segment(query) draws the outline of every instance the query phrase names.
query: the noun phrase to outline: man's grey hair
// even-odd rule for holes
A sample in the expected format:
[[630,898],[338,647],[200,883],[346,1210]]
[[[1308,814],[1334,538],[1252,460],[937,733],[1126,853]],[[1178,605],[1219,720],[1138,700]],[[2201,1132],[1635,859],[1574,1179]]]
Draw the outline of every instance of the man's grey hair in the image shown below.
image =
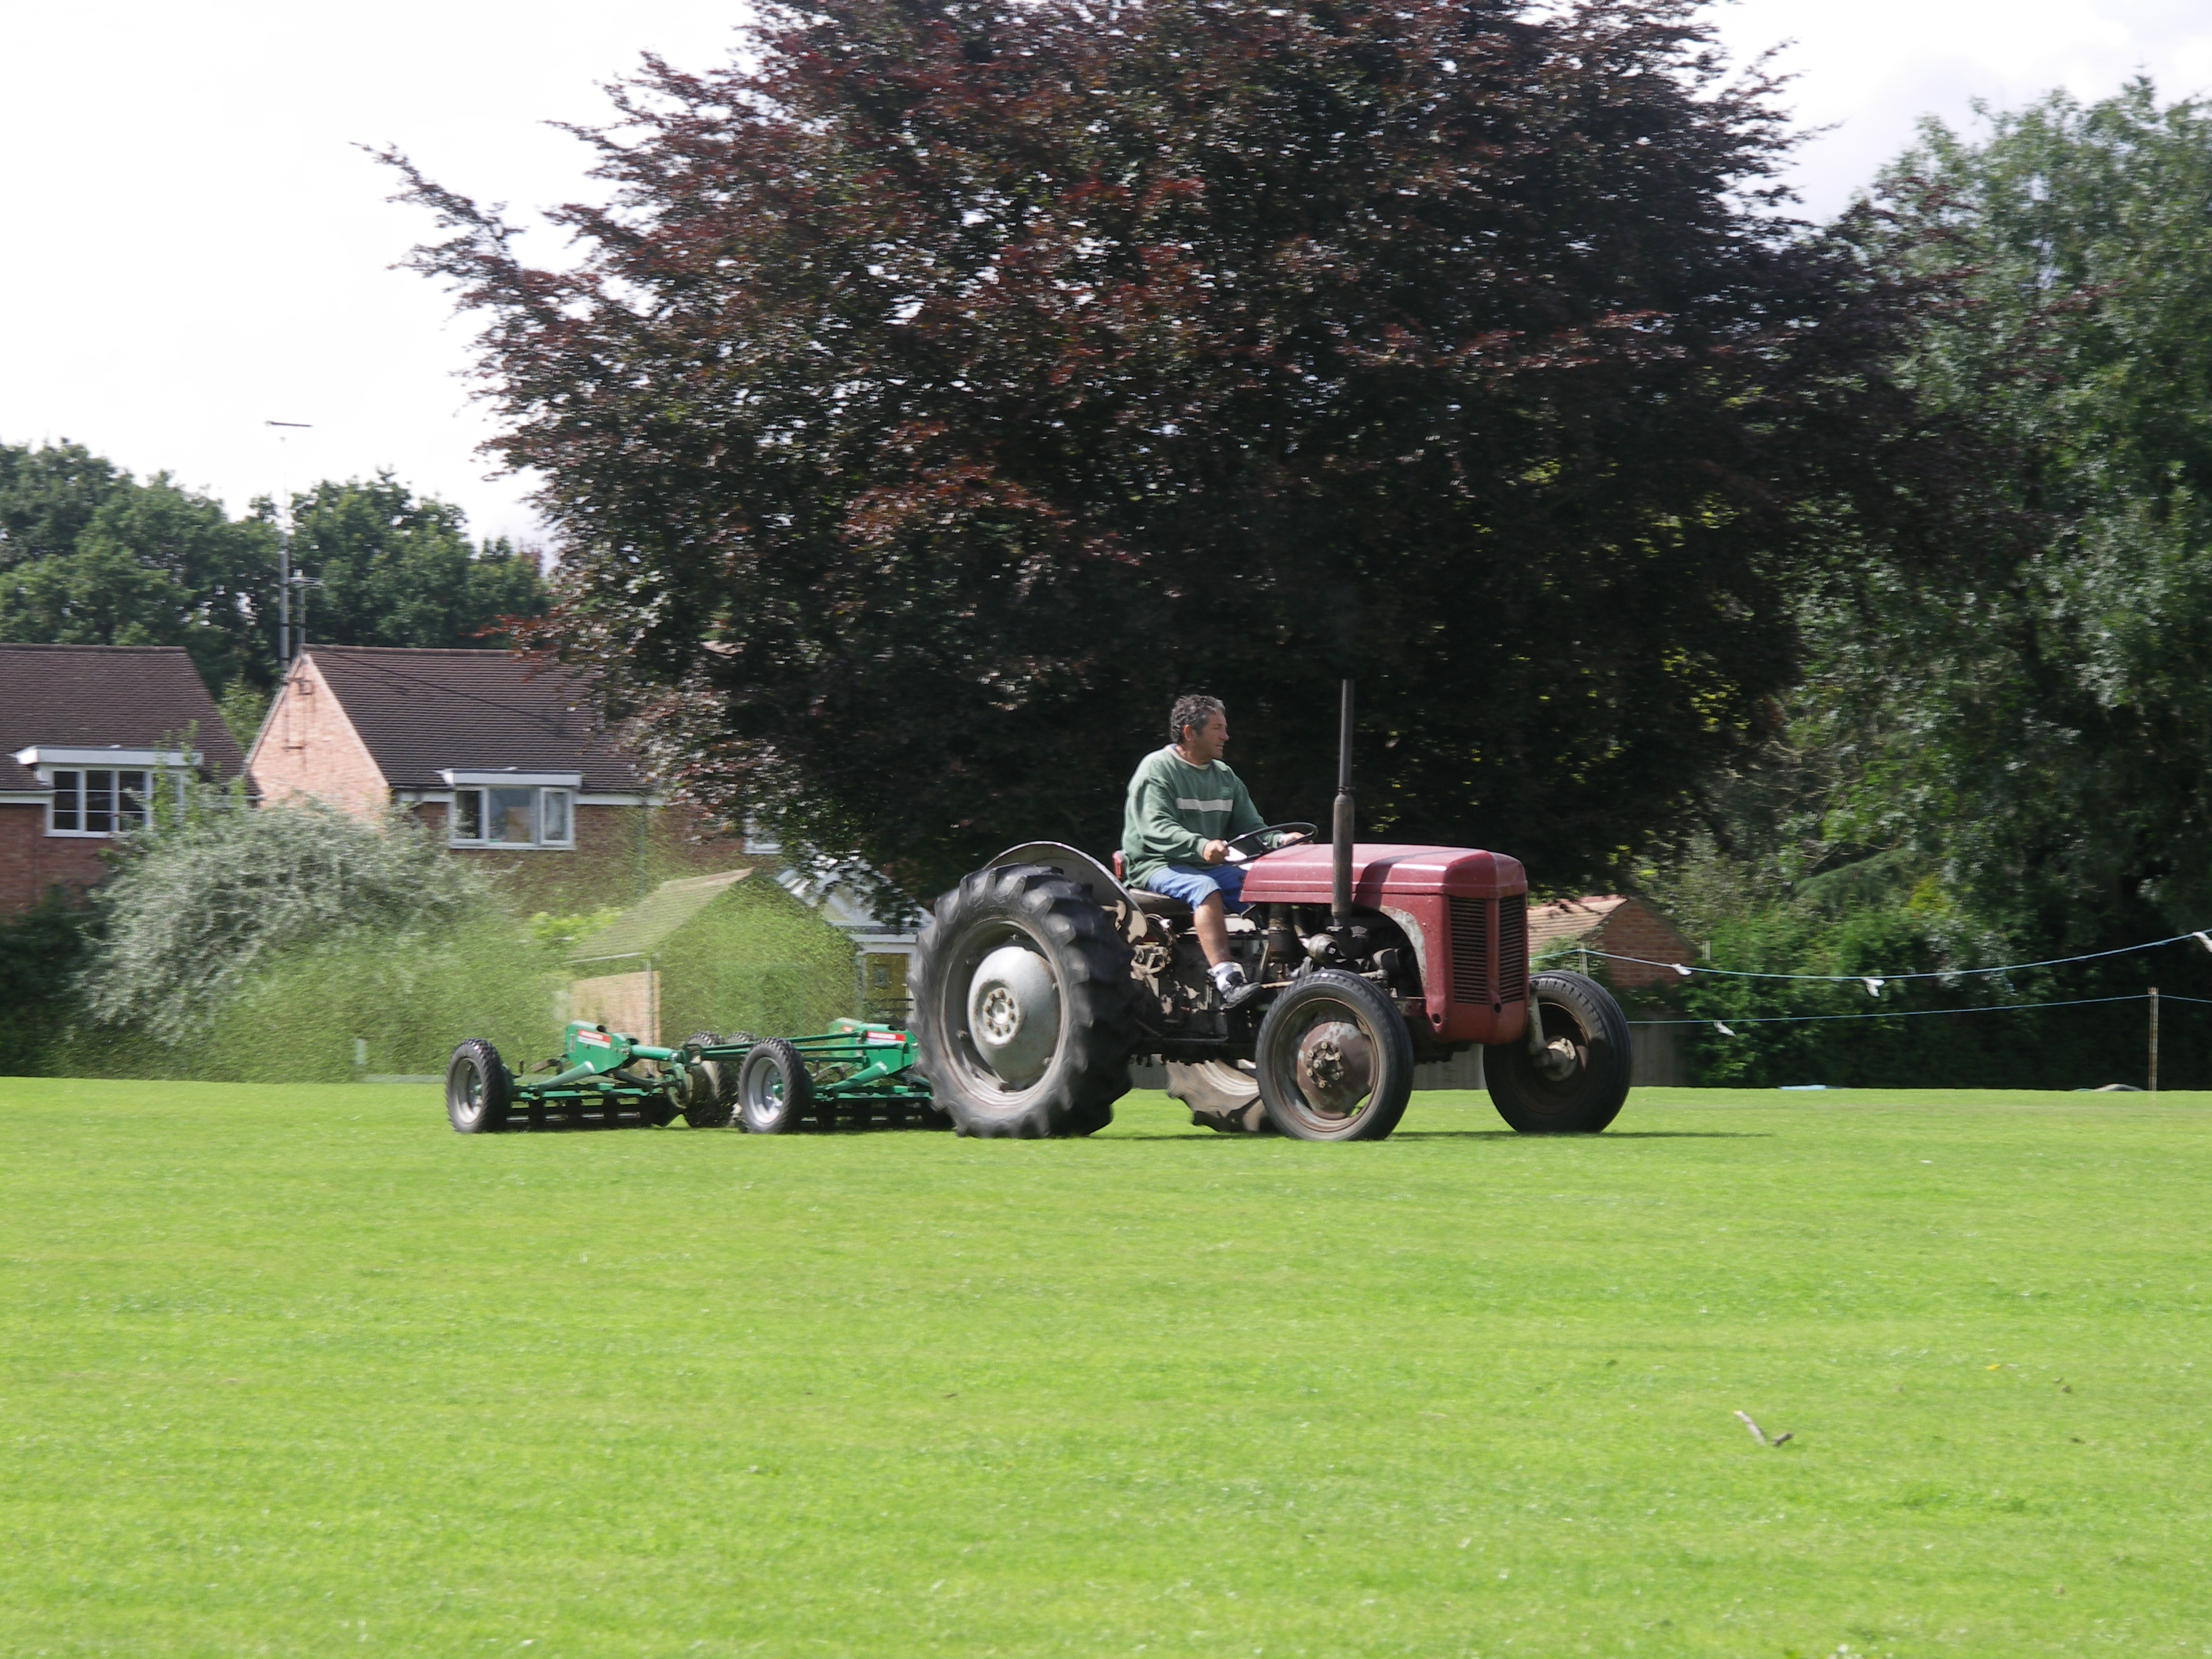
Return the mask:
[[1201,730],[1215,714],[1225,714],[1225,707],[1219,699],[1207,696],[1192,694],[1181,696],[1173,704],[1170,716],[1170,742],[1180,744],[1186,726]]

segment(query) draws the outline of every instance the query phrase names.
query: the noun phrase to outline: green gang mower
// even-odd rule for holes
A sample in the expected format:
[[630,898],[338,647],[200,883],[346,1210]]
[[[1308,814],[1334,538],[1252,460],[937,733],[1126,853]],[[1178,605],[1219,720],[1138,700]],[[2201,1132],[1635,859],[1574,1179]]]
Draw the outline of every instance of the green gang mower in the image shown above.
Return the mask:
[[681,1115],[692,1128],[738,1126],[750,1133],[782,1133],[813,1122],[823,1128],[870,1125],[950,1127],[913,1066],[915,1048],[908,1034],[890,1026],[842,1018],[820,1035],[787,1038],[696,1033],[676,1048],[654,1047],[591,1021],[568,1024],[563,1054],[532,1069],[552,1074],[535,1081],[509,1069],[489,1042],[470,1038],[453,1049],[447,1077],[447,1107],[453,1129],[461,1133],[497,1133],[513,1126],[519,1113],[531,1128],[549,1127],[556,1118],[570,1126],[614,1127],[627,1120],[663,1127]]

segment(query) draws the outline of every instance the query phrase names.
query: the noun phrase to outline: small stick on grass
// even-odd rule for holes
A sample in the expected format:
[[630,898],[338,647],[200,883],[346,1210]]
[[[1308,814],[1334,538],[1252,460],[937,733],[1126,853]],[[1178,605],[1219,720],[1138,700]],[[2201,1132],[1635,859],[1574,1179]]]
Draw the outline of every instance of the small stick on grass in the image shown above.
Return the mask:
[[1778,1447],[1788,1443],[1794,1436],[1788,1431],[1778,1437],[1769,1439],[1754,1421],[1744,1412],[1738,1410],[1733,1413],[1742,1422],[1755,1442],[1763,1446]]

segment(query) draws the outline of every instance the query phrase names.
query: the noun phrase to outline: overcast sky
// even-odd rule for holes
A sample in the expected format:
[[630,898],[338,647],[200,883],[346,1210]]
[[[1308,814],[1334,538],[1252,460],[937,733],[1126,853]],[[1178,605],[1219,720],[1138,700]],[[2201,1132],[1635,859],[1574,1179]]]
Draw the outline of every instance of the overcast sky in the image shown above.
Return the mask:
[[[217,1],[77,0],[77,4],[0,7],[0,441],[76,439],[142,475],[162,470],[242,509],[251,496],[323,477],[363,476],[386,465],[418,489],[461,503],[479,534],[533,538],[525,480],[497,477],[475,449],[489,428],[460,379],[470,332],[429,282],[390,267],[429,227],[418,211],[386,202],[392,181],[355,146],[394,143],[453,188],[524,209],[582,194],[582,147],[543,123],[595,120],[606,108],[598,88],[651,50],[683,66],[706,67],[726,55],[741,9],[689,1],[387,0],[370,9]],[[1972,100],[2012,106],[2060,85],[2091,100],[2147,71],[2167,97],[2212,90],[2212,3],[2190,0],[1744,0],[1717,13],[1729,48],[1743,58],[1786,40],[1799,118],[1835,130],[1806,144],[1795,177],[1810,215],[1831,215],[1905,143],[1923,113],[1966,125]],[[268,419],[312,422],[279,451]]]

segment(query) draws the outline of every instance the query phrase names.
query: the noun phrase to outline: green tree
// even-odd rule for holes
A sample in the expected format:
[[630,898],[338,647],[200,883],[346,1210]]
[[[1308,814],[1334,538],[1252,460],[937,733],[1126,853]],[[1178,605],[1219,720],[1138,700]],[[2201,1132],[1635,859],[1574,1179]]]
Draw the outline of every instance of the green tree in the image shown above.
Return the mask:
[[614,205],[560,214],[585,251],[570,270],[526,268],[497,216],[413,173],[452,239],[418,257],[484,315],[483,372],[510,418],[504,453],[548,479],[542,500],[568,547],[550,640],[599,671],[672,777],[714,805],[776,817],[799,838],[860,849],[924,892],[1012,838],[1112,839],[1125,777],[1177,691],[1210,686],[1231,699],[1240,764],[1272,812],[1326,815],[1336,675],[1362,678],[1362,805],[1371,832],[1510,847],[1556,882],[1595,878],[1689,804],[1697,779],[1758,739],[1770,697],[1798,671],[1792,599],[1807,568],[1844,556],[1945,557],[1954,526],[1944,434],[1923,428],[1887,370],[1915,292],[1780,214],[1767,184],[1790,139],[1759,74],[1729,81],[1688,0],[1273,5],[1263,0],[831,0],[772,15],[744,61],[701,77],[653,64],[621,94],[623,125],[593,135]]
[[2021,551],[1949,585],[1920,587],[1877,574],[1849,603],[1819,608],[1808,721],[1850,765],[1830,822],[1838,840],[1919,848],[1966,907],[2036,947],[2112,944],[2212,921],[2212,106],[2194,99],[2160,107],[2150,82],[2138,80],[2114,98],[2085,106],[2060,94],[2016,112],[1991,115],[1978,142],[1932,122],[1882,181],[1890,217],[1873,251],[1910,269],[1960,268],[1966,302],[1922,336],[1904,370],[1929,398],[1981,425]]
[[75,445],[38,449],[0,446],[0,640],[52,643],[183,646],[210,686],[270,682],[274,671],[275,535],[264,523],[230,520],[219,502],[179,488],[163,473],[141,483]]
[[434,498],[419,498],[386,471],[366,482],[325,483],[294,497],[295,565],[319,582],[307,599],[310,638],[350,645],[442,647],[483,645],[500,631],[502,617],[534,617],[544,611],[548,595],[537,557],[501,540],[471,546],[462,509]]
[[79,445],[67,442],[37,447],[0,445],[0,571],[36,560],[74,551],[80,535],[100,505],[135,488],[130,476]]

